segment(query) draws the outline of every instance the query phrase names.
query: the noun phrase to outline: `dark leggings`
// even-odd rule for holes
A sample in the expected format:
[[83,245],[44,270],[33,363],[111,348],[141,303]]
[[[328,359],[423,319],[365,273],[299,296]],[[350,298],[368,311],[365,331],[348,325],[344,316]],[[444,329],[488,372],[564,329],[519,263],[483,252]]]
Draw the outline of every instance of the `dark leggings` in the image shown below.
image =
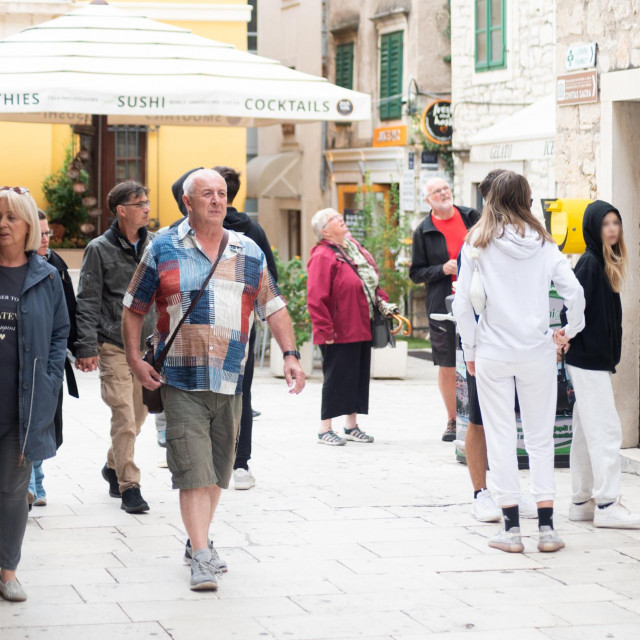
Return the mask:
[[244,371],[241,425],[237,451],[234,465],[234,469],[243,468],[248,470],[248,462],[251,458],[252,442],[252,432],[253,420],[251,390],[252,383],[254,375],[255,357],[254,350],[256,338],[255,324],[251,329],[248,349],[249,349]]
[[28,487],[31,474],[32,465],[29,461],[18,467],[18,457],[20,452],[18,427],[17,426],[0,438],[0,568],[7,570],[16,570],[20,561],[21,551],[28,515]]

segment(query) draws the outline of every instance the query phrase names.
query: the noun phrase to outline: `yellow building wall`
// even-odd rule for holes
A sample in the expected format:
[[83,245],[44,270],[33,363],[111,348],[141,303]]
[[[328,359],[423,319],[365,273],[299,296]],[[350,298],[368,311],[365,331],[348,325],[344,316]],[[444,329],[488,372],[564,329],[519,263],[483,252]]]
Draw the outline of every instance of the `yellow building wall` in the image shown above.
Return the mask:
[[[246,130],[242,127],[182,127],[162,126],[155,132],[149,130],[147,156],[147,178],[152,206],[151,217],[157,217],[162,227],[177,219],[179,212],[171,191],[171,186],[178,177],[191,168],[203,166],[226,165],[233,167],[244,175],[246,171]],[[0,138],[4,152],[0,158],[0,185],[25,186],[29,188],[37,203],[43,210],[47,205],[41,190],[43,179],[63,164],[65,150],[71,138],[71,126],[58,125],[0,122]],[[228,43],[241,50],[247,50],[247,24],[243,22],[228,22],[170,21],[175,25],[189,30],[200,36]],[[243,0],[189,0],[194,4],[248,4]],[[234,204],[238,209],[243,210],[246,190],[243,183]],[[136,0],[159,4],[154,0]],[[120,4],[126,11],[125,3]]]

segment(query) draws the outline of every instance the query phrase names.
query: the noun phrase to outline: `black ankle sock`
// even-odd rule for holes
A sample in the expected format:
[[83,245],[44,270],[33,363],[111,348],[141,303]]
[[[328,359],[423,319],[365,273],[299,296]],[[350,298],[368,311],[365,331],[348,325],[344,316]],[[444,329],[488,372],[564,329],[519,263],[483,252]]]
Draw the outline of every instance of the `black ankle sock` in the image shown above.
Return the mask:
[[539,527],[548,526],[552,529],[554,528],[553,523],[553,507],[549,507],[545,508],[537,508],[538,516],[538,521]]
[[602,504],[603,505],[598,505],[598,509],[605,509],[615,503],[611,502],[610,503]]
[[488,488],[484,487],[476,491],[474,491],[474,499],[476,499],[479,494],[483,491],[487,489]]
[[516,527],[520,527],[519,518],[519,509],[518,504],[514,506],[505,508],[503,506],[502,511],[504,517],[505,531],[508,531],[512,528]]

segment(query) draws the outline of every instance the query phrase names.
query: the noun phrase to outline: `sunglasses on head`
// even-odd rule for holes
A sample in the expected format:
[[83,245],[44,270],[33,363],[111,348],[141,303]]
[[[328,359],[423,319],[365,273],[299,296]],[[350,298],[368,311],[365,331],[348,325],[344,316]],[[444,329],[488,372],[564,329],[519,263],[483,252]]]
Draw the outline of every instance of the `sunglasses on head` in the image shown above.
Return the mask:
[[8,186],[2,186],[4,187],[0,187],[0,192],[3,191],[13,191],[19,194],[25,194],[29,193],[29,189],[25,187],[19,186],[14,187]]

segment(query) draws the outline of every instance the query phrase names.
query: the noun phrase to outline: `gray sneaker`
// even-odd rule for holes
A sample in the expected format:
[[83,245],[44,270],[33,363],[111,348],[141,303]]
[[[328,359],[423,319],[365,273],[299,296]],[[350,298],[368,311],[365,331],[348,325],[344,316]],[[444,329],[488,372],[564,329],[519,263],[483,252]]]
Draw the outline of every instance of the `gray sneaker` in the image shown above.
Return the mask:
[[[228,566],[226,561],[222,559],[213,544],[212,540],[208,540],[208,546],[211,556],[211,562],[213,565],[216,572],[224,573],[228,571]],[[185,547],[184,560],[185,564],[191,565],[192,561],[192,549],[190,539],[188,539]]]
[[539,541],[537,547],[540,552],[554,552],[565,547],[565,544],[556,531],[549,526],[541,526],[539,529]]
[[0,579],[0,596],[8,601],[17,602],[21,602],[26,600],[27,596],[21,584],[16,580],[10,580],[4,583]]
[[502,529],[495,536],[490,539],[488,544],[490,547],[511,553],[520,553],[524,550],[524,546],[521,540],[520,531],[520,527],[513,527],[508,531]]
[[195,555],[191,563],[191,570],[190,589],[195,591],[204,590],[217,590],[218,586],[216,576],[216,572],[210,560],[210,554],[208,550],[199,550]]

